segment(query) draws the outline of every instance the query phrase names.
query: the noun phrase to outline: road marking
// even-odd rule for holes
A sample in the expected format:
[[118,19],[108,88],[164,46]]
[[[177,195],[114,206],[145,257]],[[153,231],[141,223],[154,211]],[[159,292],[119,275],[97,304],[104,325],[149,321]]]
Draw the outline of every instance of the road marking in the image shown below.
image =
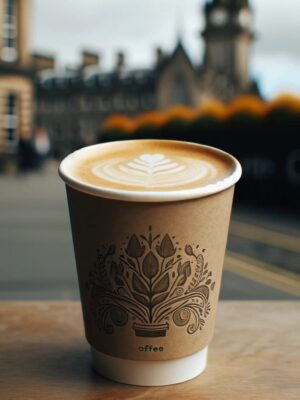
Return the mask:
[[286,271],[270,264],[256,260],[247,256],[241,255],[232,251],[228,251],[225,258],[225,269],[234,273],[252,280],[277,289],[286,293],[300,297],[300,276],[294,273]]
[[230,228],[230,234],[241,237],[268,245],[286,250],[292,251],[300,254],[300,237],[294,236],[296,235],[291,235],[249,224],[244,222],[236,221],[232,221]]

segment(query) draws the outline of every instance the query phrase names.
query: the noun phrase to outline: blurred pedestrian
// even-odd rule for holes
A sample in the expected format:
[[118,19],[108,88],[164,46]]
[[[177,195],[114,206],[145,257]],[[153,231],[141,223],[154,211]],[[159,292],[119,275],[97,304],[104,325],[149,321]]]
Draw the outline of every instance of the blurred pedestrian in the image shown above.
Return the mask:
[[20,138],[18,148],[17,160],[18,162],[18,173],[22,173],[22,174],[31,170],[35,167],[36,159],[36,153],[33,145],[33,141],[31,139],[25,138]]
[[43,167],[46,160],[50,152],[50,142],[48,134],[45,128],[44,127],[40,125],[36,127],[35,135],[34,133],[33,143],[36,156],[36,168],[40,169]]

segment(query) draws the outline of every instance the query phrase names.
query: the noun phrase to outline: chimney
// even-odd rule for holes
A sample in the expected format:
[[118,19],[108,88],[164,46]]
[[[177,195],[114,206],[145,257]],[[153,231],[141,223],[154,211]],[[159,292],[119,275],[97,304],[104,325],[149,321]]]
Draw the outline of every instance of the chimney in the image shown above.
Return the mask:
[[39,53],[35,53],[33,54],[32,55],[32,60],[34,69],[38,72],[40,71],[47,70],[51,70],[55,69],[55,60],[54,56],[47,55]]
[[125,53],[121,51],[120,50],[117,54],[116,63],[116,70],[118,73],[122,73],[124,71],[126,64]]
[[98,54],[94,52],[86,51],[88,50],[83,50],[81,54],[81,68],[82,70],[90,66],[99,66],[100,62],[100,58]]
[[165,56],[163,51],[161,47],[157,47],[155,52],[156,58],[156,64],[158,65],[164,60]]

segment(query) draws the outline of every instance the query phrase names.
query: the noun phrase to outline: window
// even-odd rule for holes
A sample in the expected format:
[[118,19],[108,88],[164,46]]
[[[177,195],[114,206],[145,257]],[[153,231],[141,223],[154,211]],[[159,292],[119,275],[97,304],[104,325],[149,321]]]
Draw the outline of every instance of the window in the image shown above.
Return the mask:
[[139,109],[139,98],[133,95],[129,96],[131,97],[127,97],[126,102],[126,107],[129,112],[137,112]]
[[15,144],[17,140],[18,132],[17,133],[18,127],[17,106],[17,98],[15,94],[11,94],[7,96],[6,103],[6,112],[4,120],[4,127],[6,134],[6,138],[9,143]]
[[141,108],[145,110],[150,110],[154,108],[155,108],[155,99],[153,95],[150,94],[146,94],[141,96]]
[[2,59],[8,62],[12,62],[16,61],[17,57],[16,42],[17,33],[16,12],[16,4],[15,0],[5,0],[5,4],[3,30],[3,38]]
[[93,99],[89,96],[87,96],[83,95],[80,99],[80,107],[81,111],[86,112],[91,111],[93,108]]
[[61,113],[65,111],[66,107],[66,101],[65,103],[64,99],[59,99],[61,100],[56,100],[54,103],[54,111],[57,113]]
[[111,111],[112,106],[111,101],[111,97],[109,96],[104,96],[99,99],[99,108],[101,112],[106,113],[110,111]]
[[125,105],[124,99],[122,95],[123,94],[116,94],[113,98],[113,105],[114,111],[121,111],[125,110],[126,106]]
[[170,99],[172,104],[179,104],[190,105],[190,97],[189,95],[186,81],[183,75],[179,74],[177,74],[174,79],[173,84],[171,88],[171,99]]

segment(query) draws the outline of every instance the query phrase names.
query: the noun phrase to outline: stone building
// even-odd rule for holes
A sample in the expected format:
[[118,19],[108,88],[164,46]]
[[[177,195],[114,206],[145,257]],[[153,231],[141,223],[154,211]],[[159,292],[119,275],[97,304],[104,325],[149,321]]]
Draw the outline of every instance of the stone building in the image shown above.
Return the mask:
[[[253,40],[252,25],[252,11],[247,0],[207,0],[204,5],[205,27],[201,35],[205,46],[203,63],[197,66],[192,63],[180,39],[171,54],[166,54],[161,48],[157,48],[153,65],[143,69],[131,69],[127,64],[125,54],[119,51],[116,56],[115,67],[109,72],[103,70],[100,57],[96,54],[86,51],[82,53],[79,67],[69,68],[62,71],[55,68],[55,60],[51,57],[37,55],[28,56],[26,41],[26,29],[28,21],[26,15],[28,0],[0,0],[4,14],[13,9],[14,15],[13,22],[19,26],[14,32],[19,32],[4,44],[2,55],[7,58],[1,63],[0,84],[2,135],[6,141],[17,143],[17,138],[31,131],[33,82],[31,73],[35,75],[35,123],[44,127],[49,133],[52,145],[53,155],[59,158],[80,146],[93,143],[98,139],[101,124],[106,117],[114,113],[120,113],[132,116],[142,112],[158,109],[165,109],[176,104],[195,106],[208,99],[217,98],[227,101],[242,93],[258,93],[258,89],[250,77],[248,69],[250,48]],[[2,89],[2,85],[8,85],[10,81],[18,82],[8,90]],[[9,32],[6,28],[6,17],[2,15],[3,32]],[[7,50],[8,45],[14,46],[15,50]],[[22,30],[22,42],[19,34]]]
[[31,57],[28,51],[28,10],[28,0],[0,0],[0,66],[0,154],[2,157],[9,157],[15,153],[20,138],[28,138],[32,135],[34,112],[34,91],[35,85]]

